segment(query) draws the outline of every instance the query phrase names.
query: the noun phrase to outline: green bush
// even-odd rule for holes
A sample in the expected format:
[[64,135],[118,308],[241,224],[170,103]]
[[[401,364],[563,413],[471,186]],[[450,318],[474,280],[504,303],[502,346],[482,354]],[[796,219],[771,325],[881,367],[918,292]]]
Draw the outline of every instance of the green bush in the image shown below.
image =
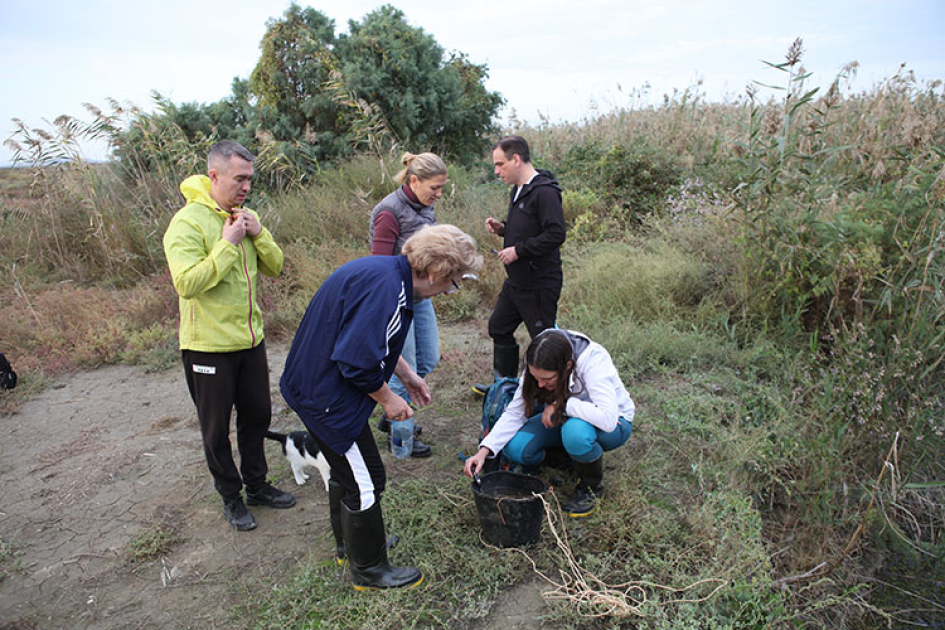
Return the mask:
[[602,199],[604,207],[598,218],[614,221],[619,225],[639,222],[642,216],[662,212],[667,197],[681,182],[681,170],[673,160],[658,150],[620,144],[607,147],[595,142],[585,145],[572,147],[565,156],[559,174],[566,190],[591,191]]

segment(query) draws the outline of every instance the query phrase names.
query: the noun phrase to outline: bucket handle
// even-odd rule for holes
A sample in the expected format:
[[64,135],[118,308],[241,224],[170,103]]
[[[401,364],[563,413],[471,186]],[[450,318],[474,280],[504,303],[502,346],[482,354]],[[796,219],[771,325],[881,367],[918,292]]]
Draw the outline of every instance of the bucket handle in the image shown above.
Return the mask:
[[[503,525],[507,525],[501,506],[502,502],[508,499],[508,497],[504,497],[496,500],[496,507]],[[541,493],[532,492],[532,497],[540,497]]]

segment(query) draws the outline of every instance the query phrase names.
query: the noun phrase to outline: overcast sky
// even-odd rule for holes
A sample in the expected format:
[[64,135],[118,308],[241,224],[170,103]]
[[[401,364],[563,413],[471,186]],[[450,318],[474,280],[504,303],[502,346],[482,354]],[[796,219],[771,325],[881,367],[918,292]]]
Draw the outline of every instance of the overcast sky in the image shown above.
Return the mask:
[[[630,103],[634,91],[648,84],[650,100],[700,82],[709,99],[720,100],[742,92],[749,81],[783,82],[777,72],[765,68],[760,60],[780,62],[792,40],[802,36],[806,52],[803,63],[818,84],[828,84],[845,63],[856,60],[861,64],[854,87],[861,91],[894,74],[904,62],[921,80],[945,79],[945,0],[906,0],[882,2],[867,0],[795,0],[791,2],[728,1],[548,0],[489,1],[397,0],[390,3],[405,12],[408,21],[431,34],[446,51],[458,50],[490,68],[488,87],[507,98],[503,122],[513,107],[519,117],[534,122],[540,113],[553,121],[574,121]],[[37,128],[64,112],[88,120],[84,101],[104,108],[107,96],[150,109],[150,91],[156,90],[176,101],[214,102],[228,95],[233,77],[248,77],[258,59],[267,19],[281,16],[289,3],[283,0],[168,0],[153,3],[118,1],[0,0],[0,141],[11,136],[14,116]],[[349,18],[359,20],[383,2],[360,0],[331,0],[311,5],[335,20],[337,33],[346,32]],[[1,147],[0,164],[9,163],[11,151]]]

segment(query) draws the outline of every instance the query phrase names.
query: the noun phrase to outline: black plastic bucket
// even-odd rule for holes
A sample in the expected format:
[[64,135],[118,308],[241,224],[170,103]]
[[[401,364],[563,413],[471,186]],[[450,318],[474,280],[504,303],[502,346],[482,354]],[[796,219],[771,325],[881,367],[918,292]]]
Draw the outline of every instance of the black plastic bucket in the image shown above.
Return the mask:
[[538,477],[505,471],[497,471],[481,475],[481,488],[474,481],[472,485],[476,507],[485,539],[492,544],[501,547],[510,547],[519,546],[533,542],[538,539],[545,511],[542,499],[533,494],[543,495],[548,491],[548,485]]

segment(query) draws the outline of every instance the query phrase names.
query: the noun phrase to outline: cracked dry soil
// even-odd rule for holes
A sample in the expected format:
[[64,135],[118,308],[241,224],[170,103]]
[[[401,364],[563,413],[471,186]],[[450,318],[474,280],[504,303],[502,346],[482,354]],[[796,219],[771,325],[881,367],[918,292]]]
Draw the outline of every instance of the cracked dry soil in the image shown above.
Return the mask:
[[[266,441],[271,480],[297,496],[297,505],[290,510],[252,509],[260,526],[252,532],[233,532],[226,523],[203,456],[196,417],[180,367],[153,374],[134,366],[107,366],[66,376],[11,416],[0,417],[4,439],[0,447],[0,538],[15,558],[0,571],[0,630],[240,627],[232,615],[242,589],[259,579],[287,577],[306,557],[331,558],[333,551],[325,490],[316,471],[306,485],[297,487],[276,442]],[[138,537],[162,525],[172,527],[182,538],[165,557],[133,563],[128,547]],[[288,346],[273,343],[269,348],[270,378],[274,405],[273,428],[284,431],[302,427],[296,416],[286,411],[277,387]],[[521,593],[510,592],[500,599],[486,627],[538,628],[534,619],[521,618],[522,603],[508,607]],[[433,470],[431,460],[386,461],[391,484]],[[459,335],[466,351],[489,352],[478,334],[446,328],[440,332],[446,351]],[[424,426],[445,431],[448,419],[424,416]],[[445,443],[433,457],[455,457]],[[475,440],[476,427],[470,427],[470,441]],[[529,598],[535,611],[537,592]]]

